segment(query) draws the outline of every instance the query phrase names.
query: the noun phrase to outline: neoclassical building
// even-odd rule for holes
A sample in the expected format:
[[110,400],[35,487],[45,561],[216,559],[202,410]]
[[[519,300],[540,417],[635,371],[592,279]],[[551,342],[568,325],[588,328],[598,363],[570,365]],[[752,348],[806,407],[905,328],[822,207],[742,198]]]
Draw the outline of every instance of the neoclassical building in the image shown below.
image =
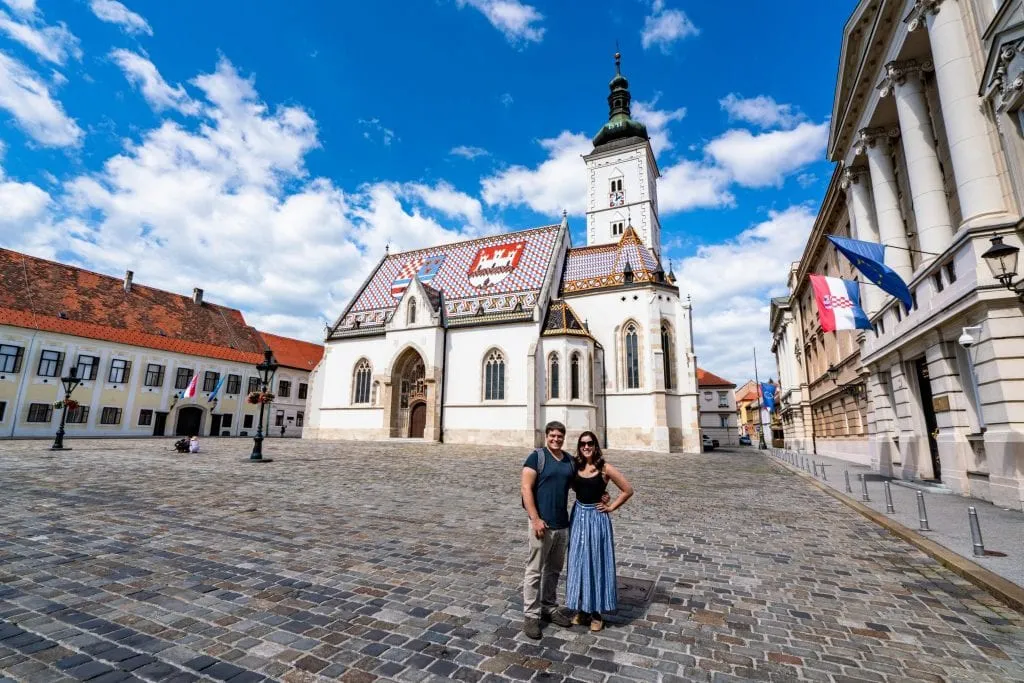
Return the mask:
[[[863,286],[862,298],[875,328],[859,336],[859,356],[841,368],[840,385],[865,379],[868,393],[867,429],[870,461],[884,471],[904,478],[939,481],[956,491],[1016,509],[1024,507],[1024,323],[1021,299],[998,282],[983,256],[997,236],[1007,245],[1021,247],[1021,213],[1024,196],[1024,141],[1021,134],[1021,106],[1024,102],[1024,13],[1020,0],[861,0],[845,27],[828,147],[844,197],[824,201],[819,222],[827,229],[848,227],[851,237],[887,244],[886,261],[909,284],[914,300],[909,309],[873,286]],[[811,384],[818,369],[806,373]]]
[[690,306],[662,265],[657,190],[658,169],[645,126],[631,117],[629,84],[620,72],[616,55],[616,74],[610,84],[609,116],[579,170],[587,176],[586,246],[573,248],[567,218],[556,224],[408,252],[385,254],[326,335],[324,359],[313,374],[310,418],[305,437],[327,439],[421,438],[434,441],[533,445],[541,443],[544,423],[561,420],[573,435],[590,428],[611,448],[699,451],[700,440]]

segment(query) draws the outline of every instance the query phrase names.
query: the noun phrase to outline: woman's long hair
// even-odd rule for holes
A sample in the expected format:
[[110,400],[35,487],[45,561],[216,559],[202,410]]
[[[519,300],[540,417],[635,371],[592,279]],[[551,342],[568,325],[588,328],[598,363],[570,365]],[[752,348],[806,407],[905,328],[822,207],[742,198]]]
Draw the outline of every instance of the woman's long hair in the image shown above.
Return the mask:
[[605,463],[598,438],[592,431],[585,431],[579,437],[575,454],[574,459],[577,471],[581,471],[586,467],[587,461],[586,457],[582,453],[580,443],[585,437],[589,437],[593,442],[594,446],[593,455],[593,462],[598,471],[603,473],[603,468]]

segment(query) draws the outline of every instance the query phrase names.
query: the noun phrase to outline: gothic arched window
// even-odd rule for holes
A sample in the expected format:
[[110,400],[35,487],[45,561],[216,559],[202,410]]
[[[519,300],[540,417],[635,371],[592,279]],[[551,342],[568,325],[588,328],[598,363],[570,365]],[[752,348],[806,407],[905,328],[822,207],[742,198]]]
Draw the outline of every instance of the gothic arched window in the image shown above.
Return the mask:
[[661,326],[661,340],[663,364],[664,386],[665,390],[671,390],[674,384],[673,381],[674,374],[673,337],[671,329],[667,323],[663,322]]
[[625,327],[623,342],[625,354],[625,376],[627,389],[636,389],[640,387],[638,329],[636,323],[630,323]]
[[549,357],[549,398],[556,399],[560,397],[560,370],[558,357],[556,353],[552,352]]
[[353,404],[361,404],[370,402],[370,396],[372,373],[370,362],[366,359],[362,359],[355,365],[353,388]]
[[570,399],[577,400],[580,398],[580,357],[579,353],[574,352],[571,357],[570,366]]
[[417,306],[415,298],[410,298],[408,309],[408,320],[407,324],[411,325],[415,324],[416,320]]
[[489,352],[485,357],[484,370],[484,400],[504,400],[505,396],[505,363],[503,355],[499,350],[496,349]]

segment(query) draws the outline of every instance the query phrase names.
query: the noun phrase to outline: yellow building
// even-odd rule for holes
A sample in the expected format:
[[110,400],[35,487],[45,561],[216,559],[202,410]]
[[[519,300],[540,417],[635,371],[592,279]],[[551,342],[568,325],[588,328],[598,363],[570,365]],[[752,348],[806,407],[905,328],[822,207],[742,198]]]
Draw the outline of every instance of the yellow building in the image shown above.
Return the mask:
[[[274,435],[302,435],[309,374],[323,353],[319,345],[262,333],[247,325],[241,311],[204,301],[201,288],[188,297],[136,284],[129,270],[123,280],[0,248],[0,434],[8,438],[53,436],[60,420],[61,378],[74,369],[81,382],[70,397],[78,405],[68,409],[66,429],[68,437],[198,435],[253,436],[260,406],[247,403],[247,394],[260,388],[255,365],[262,361],[264,348],[270,348],[281,365],[269,390],[282,395],[266,408],[265,417]],[[194,397],[183,397],[194,377],[197,383]]]

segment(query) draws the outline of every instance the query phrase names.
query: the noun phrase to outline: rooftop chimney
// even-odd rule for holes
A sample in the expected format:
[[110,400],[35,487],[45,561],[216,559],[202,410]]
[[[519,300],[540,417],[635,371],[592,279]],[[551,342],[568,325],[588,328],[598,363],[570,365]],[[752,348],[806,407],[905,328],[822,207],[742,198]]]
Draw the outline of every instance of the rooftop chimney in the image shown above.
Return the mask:
[[133,270],[127,270],[125,275],[124,280],[123,286],[125,293],[130,293],[132,287],[133,277]]
[[194,303],[198,305],[202,305],[203,297],[203,290],[200,288],[193,288],[193,299]]

